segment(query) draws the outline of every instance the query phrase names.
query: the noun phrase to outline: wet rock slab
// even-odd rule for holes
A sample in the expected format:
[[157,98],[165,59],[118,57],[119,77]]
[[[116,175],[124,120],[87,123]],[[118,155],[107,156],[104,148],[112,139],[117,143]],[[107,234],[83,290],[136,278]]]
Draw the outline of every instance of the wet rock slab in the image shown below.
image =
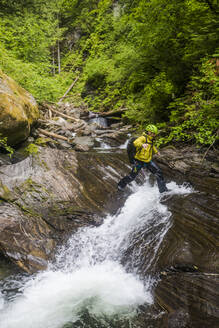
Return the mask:
[[[201,327],[210,328],[217,328],[219,321],[219,308],[218,304],[219,296],[219,268],[218,245],[219,217],[219,208],[218,175],[212,168],[213,163],[207,165],[207,169],[204,169],[199,160],[193,168],[189,165],[187,171],[183,172],[179,167],[172,169],[172,174],[176,173],[176,178],[190,182],[194,188],[194,192],[186,196],[175,195],[165,202],[172,214],[171,217],[172,225],[167,234],[161,246],[159,257],[155,270],[160,273],[160,280],[155,291],[155,297],[158,305],[168,313],[166,320],[165,326],[171,328],[186,327],[197,328]],[[162,166],[166,175],[170,174],[169,168]],[[193,163],[192,159],[189,161]]]
[[207,192],[211,194],[219,194],[219,187],[218,183],[219,177],[219,150],[212,150],[206,151],[189,146],[182,148],[178,148],[171,146],[167,146],[161,150],[161,156],[155,156],[156,160],[164,171],[166,176],[178,182],[182,183],[185,181],[191,183],[197,190]]
[[[45,268],[48,262],[53,256],[56,245],[61,242],[80,227],[88,225],[95,226],[101,224],[101,219],[108,211],[113,209],[112,203],[118,208],[120,203],[115,204],[114,199],[117,195],[110,197],[116,193],[116,184],[126,164],[119,154],[101,154],[93,153],[89,154],[89,161],[87,153],[77,153],[73,151],[66,151],[41,147],[37,156],[29,157],[18,163],[10,165],[2,165],[0,169],[0,252],[9,258],[26,271],[31,272]],[[119,162],[120,169],[116,168]]]
[[2,254],[5,254],[19,266],[26,271],[30,271],[30,268],[33,267],[37,270],[46,268],[48,259],[50,258],[54,250],[55,244],[50,227],[44,222],[42,218],[38,217],[36,222],[36,218],[23,212],[20,208],[12,204],[1,202],[0,205],[0,232],[1,240],[0,245]]
[[[156,158],[163,171],[167,181],[175,181],[188,184],[193,187],[193,192],[186,195],[174,195],[163,198],[162,203],[166,205],[171,214],[170,221],[170,227],[159,248],[156,258],[147,266],[153,255],[153,240],[161,230],[162,226],[156,227],[155,223],[153,230],[146,233],[141,232],[135,238],[135,243],[131,245],[124,257],[124,264],[130,261],[135,254],[139,254],[138,268],[132,267],[131,271],[136,270],[143,279],[147,280],[149,274],[158,281],[154,293],[156,311],[147,308],[141,309],[138,318],[134,323],[137,327],[170,328],[217,328],[219,321],[219,294],[218,290],[219,282],[218,232],[219,228],[219,192],[218,187],[219,177],[216,168],[218,160],[216,156],[212,162],[208,156],[202,161],[203,153],[193,153],[189,151],[186,155],[181,151],[169,149],[164,149],[160,158]],[[148,242],[149,238],[148,233],[152,235],[152,241]]]
[[218,304],[219,292],[218,294],[219,282],[218,275],[198,273],[170,273],[161,279],[163,280],[159,284],[156,291],[156,300],[161,307],[169,313],[166,319],[166,327],[171,328],[185,328],[189,327],[196,328],[203,327],[208,328],[218,328],[219,313]]

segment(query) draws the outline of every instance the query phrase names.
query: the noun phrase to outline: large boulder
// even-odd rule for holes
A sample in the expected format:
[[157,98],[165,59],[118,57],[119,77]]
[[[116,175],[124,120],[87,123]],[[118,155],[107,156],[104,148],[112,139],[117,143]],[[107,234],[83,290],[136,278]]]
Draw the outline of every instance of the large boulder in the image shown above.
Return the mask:
[[15,145],[25,140],[29,135],[30,131],[30,127],[38,117],[39,115],[37,104],[33,96],[21,87],[12,79],[6,75],[0,70],[0,135],[8,138],[8,145]]

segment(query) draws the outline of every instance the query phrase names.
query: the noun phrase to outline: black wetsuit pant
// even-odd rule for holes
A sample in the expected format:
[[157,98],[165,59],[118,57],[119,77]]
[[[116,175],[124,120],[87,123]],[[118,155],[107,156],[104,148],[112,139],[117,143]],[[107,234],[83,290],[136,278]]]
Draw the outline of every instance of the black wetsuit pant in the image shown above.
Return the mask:
[[137,176],[142,168],[147,168],[151,173],[155,175],[160,193],[164,192],[168,190],[165,183],[161,169],[152,161],[148,162],[148,163],[137,160],[135,160],[135,163],[130,174],[126,176],[119,181],[118,186],[119,187],[123,189],[128,184],[134,180]]

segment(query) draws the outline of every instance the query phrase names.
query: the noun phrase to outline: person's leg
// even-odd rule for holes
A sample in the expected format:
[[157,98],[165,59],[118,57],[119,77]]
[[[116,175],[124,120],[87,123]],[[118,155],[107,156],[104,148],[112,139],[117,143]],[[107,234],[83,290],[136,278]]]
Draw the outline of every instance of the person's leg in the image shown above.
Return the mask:
[[121,179],[118,184],[118,189],[124,189],[126,185],[130,183],[136,178],[140,171],[142,167],[142,165],[140,161],[136,161],[132,169],[132,170],[129,175],[126,176]]
[[152,161],[148,162],[150,163],[146,163],[146,166],[148,170],[156,176],[158,187],[160,193],[167,191],[168,191],[161,169]]

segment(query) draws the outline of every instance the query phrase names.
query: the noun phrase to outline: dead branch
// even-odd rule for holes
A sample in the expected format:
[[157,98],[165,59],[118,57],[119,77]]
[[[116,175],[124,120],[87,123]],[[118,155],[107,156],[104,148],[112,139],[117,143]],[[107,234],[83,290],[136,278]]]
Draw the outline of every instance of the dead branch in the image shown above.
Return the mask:
[[205,153],[202,159],[201,164],[202,164],[211,147],[213,146],[216,140],[219,133],[219,129],[216,133],[216,138],[215,139],[208,148]]
[[74,129],[75,132],[79,131],[80,129],[85,128],[87,124],[84,122],[83,123],[79,125],[79,126]]
[[115,116],[123,114],[127,109],[125,108],[121,109],[120,109],[116,111],[101,112],[95,113],[102,117]]
[[37,122],[41,124],[44,124],[49,125],[49,124],[48,120],[42,119],[38,119]]
[[76,77],[76,78],[70,86],[65,93],[59,100],[58,104],[61,103],[64,98],[66,98],[67,95],[76,83],[79,78],[79,76]]
[[49,117],[51,120],[52,117],[52,113],[50,108],[49,110]]
[[77,119],[73,117],[60,112],[54,109],[47,105],[45,106],[43,107],[45,107],[52,112],[53,112],[62,117],[73,121],[75,122],[79,122],[80,120],[81,119]]
[[52,132],[50,132],[46,130],[38,128],[38,131],[42,133],[42,134],[53,138],[60,139],[66,141],[70,143],[69,139],[66,137],[56,134]]

